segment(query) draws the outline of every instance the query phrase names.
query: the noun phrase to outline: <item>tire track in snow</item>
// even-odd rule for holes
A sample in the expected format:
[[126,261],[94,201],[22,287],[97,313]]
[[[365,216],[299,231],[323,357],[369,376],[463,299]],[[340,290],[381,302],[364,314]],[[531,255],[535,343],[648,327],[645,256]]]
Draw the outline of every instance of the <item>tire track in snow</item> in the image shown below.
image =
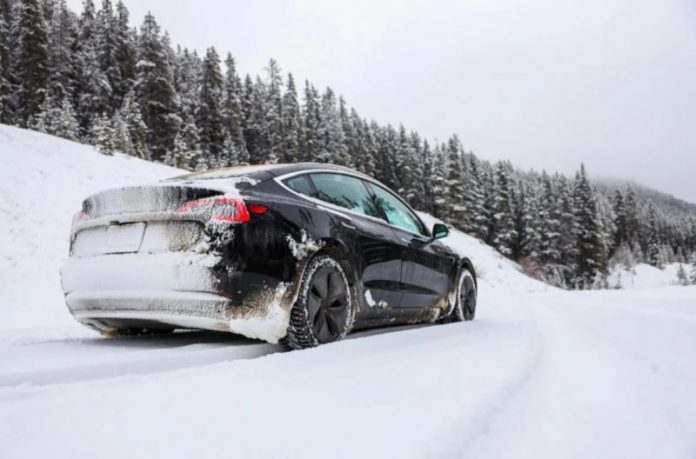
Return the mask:
[[498,419],[502,417],[512,403],[526,388],[543,361],[546,344],[545,339],[536,322],[534,322],[534,333],[524,345],[525,350],[523,355],[505,379],[499,381],[494,391],[477,403],[473,410],[461,418],[459,422],[454,422],[455,426],[448,429],[440,441],[436,441],[437,449],[429,448],[423,456],[448,458],[453,457],[463,457],[469,445],[488,432]]
[[[75,340],[55,341],[35,344],[38,349],[27,352],[27,347],[31,348],[31,344],[23,346],[4,346],[0,351],[0,355],[23,351],[28,354],[21,364],[9,369],[5,367],[0,374],[0,389],[4,389],[61,384],[77,383],[135,375],[146,375],[191,368],[203,367],[229,361],[254,359],[279,351],[279,346],[248,340],[242,340],[235,337],[225,340],[223,336],[219,342],[205,343],[206,338],[203,333],[198,344],[192,337],[170,338],[148,342],[149,337],[141,338],[128,338],[122,342],[99,339],[85,341]],[[63,350],[54,348],[61,345],[78,350],[79,354],[68,355],[69,360],[64,362],[53,362],[45,358],[45,352],[60,354]]]

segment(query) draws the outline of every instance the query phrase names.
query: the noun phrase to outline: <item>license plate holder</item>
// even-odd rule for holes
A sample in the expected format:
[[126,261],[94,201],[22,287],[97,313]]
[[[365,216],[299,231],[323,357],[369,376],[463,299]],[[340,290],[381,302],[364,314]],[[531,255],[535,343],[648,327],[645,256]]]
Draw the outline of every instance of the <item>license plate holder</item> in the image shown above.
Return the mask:
[[108,226],[106,236],[106,253],[131,253],[138,252],[141,246],[146,225],[142,222],[137,223],[120,224],[112,224]]

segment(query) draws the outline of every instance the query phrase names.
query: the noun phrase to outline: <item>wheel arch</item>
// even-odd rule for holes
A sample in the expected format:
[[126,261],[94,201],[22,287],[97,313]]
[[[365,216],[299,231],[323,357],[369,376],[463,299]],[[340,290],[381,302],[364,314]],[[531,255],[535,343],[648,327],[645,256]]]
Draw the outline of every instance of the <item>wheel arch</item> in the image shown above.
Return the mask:
[[468,257],[464,257],[461,261],[461,262],[460,266],[462,270],[465,269],[469,270],[473,276],[476,287],[478,286],[478,281],[476,271],[474,267],[473,263]]

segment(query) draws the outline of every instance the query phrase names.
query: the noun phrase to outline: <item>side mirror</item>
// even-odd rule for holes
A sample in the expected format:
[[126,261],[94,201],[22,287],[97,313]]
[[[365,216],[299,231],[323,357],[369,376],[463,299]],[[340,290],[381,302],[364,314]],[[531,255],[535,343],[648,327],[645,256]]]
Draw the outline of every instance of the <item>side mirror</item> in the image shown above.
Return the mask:
[[432,235],[433,239],[438,239],[446,237],[449,235],[449,230],[447,226],[441,223],[435,223],[432,230]]

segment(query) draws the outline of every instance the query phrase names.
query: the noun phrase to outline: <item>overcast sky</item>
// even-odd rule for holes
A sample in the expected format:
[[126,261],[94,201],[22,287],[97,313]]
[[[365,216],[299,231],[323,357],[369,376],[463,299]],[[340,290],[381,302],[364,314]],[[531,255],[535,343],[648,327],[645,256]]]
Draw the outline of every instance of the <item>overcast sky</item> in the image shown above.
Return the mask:
[[[124,0],[138,26],[149,9],[177,43],[201,51],[213,44],[221,54],[232,51],[241,73],[260,73],[271,56],[278,60],[283,70],[321,86],[330,85],[364,116],[385,123],[402,124],[430,138],[443,140],[456,131],[467,149],[488,160],[508,159],[520,167],[572,172],[584,161],[593,176],[630,178],[696,203],[696,0],[528,0],[390,1],[264,0],[254,1],[206,0]],[[68,0],[77,11],[82,0]]]

